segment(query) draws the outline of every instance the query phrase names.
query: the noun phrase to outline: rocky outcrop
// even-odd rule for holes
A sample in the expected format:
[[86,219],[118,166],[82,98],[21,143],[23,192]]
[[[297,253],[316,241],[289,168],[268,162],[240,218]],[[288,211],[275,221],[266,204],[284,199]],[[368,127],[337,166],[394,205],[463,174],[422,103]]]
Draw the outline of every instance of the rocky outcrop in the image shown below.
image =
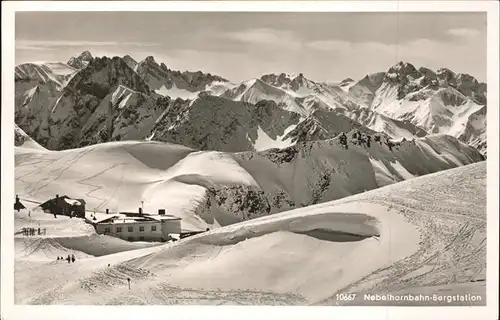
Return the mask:
[[93,60],[94,59],[92,55],[89,51],[83,51],[79,56],[70,58],[67,63],[70,66],[76,69],[82,69],[90,64]]
[[156,90],[165,87],[166,89],[170,89],[174,87],[193,92],[205,90],[206,86],[216,81],[227,82],[227,80],[221,77],[210,74],[211,73],[205,74],[200,71],[194,72],[190,72],[188,71],[182,72],[169,69],[165,64],[156,62],[153,56],[149,56],[137,65],[137,74],[149,85],[152,90]]

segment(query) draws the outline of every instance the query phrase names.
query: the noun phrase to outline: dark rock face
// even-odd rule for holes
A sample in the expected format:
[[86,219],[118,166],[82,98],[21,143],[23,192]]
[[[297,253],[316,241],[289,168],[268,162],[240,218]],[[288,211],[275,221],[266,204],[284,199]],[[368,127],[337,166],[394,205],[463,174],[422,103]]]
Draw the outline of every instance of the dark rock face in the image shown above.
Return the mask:
[[148,94],[150,93],[148,85],[132,70],[122,58],[116,57],[111,58],[105,57],[100,58],[95,58],[86,68],[75,75],[67,85],[65,89],[71,93],[83,95],[90,94],[102,99],[116,86],[122,85],[133,90]]
[[263,75],[260,79],[264,82],[271,85],[278,87],[287,86],[285,85],[290,85],[292,81],[285,73],[282,73],[278,75],[274,74],[269,74]]

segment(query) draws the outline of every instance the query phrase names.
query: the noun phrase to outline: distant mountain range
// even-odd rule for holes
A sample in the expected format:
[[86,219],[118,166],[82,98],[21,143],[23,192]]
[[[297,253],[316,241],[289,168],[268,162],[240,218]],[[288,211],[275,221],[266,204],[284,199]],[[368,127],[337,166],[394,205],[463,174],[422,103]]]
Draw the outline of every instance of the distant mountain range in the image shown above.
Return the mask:
[[[62,150],[110,141],[129,140],[153,140],[177,143],[196,149],[232,152],[265,150],[272,148],[286,148],[300,142],[330,139],[343,132],[348,133],[355,130],[388,137],[394,140],[411,139],[436,134],[450,135],[486,154],[487,150],[486,127],[486,83],[480,83],[472,76],[443,69],[435,71],[422,67],[418,69],[408,62],[400,62],[384,71],[367,75],[358,81],[349,78],[337,83],[316,82],[302,75],[268,74],[240,83],[233,83],[222,77],[208,73],[172,70],[151,56],[139,62],[128,55],[123,57],[94,57],[86,50],[78,56],[70,58],[67,63],[25,63],[15,67],[15,123],[22,131],[43,147],[52,150]],[[112,130],[108,130],[108,118],[112,124]]]

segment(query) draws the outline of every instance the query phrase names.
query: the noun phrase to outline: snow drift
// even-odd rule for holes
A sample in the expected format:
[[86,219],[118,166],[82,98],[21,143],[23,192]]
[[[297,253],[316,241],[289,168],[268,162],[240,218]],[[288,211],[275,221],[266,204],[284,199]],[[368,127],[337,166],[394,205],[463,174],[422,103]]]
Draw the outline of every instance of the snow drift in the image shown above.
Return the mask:
[[[16,301],[31,304],[230,304],[263,305],[336,305],[335,294],[344,292],[355,293],[360,300],[364,292],[420,293],[431,294],[448,290],[447,294],[463,293],[467,290],[484,294],[486,251],[486,163],[482,162],[417,178],[342,199],[277,214],[220,228],[167,245],[137,250],[96,258],[83,259],[70,268],[78,271],[71,274],[56,263],[35,264],[38,271],[26,264],[16,263]],[[32,276],[23,278],[17,274],[25,275],[28,269],[33,272]],[[130,291],[126,281],[127,276],[132,279]],[[47,279],[55,271],[57,276]]]

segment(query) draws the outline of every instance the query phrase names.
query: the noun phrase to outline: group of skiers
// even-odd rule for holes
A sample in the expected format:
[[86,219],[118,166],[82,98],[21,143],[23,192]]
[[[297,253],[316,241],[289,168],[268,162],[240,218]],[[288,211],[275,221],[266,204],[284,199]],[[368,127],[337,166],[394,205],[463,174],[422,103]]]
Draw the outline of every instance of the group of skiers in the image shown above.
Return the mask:
[[76,259],[75,258],[74,254],[71,254],[70,256],[69,254],[65,260],[64,257],[59,257],[58,255],[57,260],[58,261],[66,260],[69,263],[73,262],[74,263]]
[[23,235],[26,236],[33,236],[37,234],[40,235],[45,234],[46,230],[47,229],[42,229],[39,227],[37,228],[23,228],[22,231]]

